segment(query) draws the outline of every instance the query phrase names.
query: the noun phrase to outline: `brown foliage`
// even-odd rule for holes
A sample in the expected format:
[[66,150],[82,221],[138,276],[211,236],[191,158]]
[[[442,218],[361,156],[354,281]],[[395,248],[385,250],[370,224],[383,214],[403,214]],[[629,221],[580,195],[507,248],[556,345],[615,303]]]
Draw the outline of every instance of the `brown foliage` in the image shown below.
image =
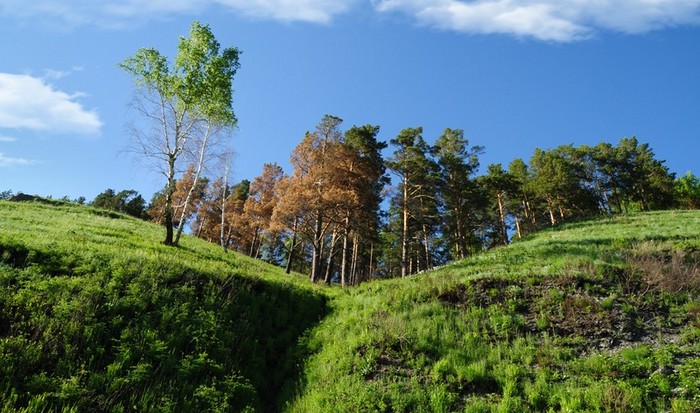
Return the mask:
[[[194,174],[195,176],[194,164],[190,164],[187,170],[180,179],[176,181],[176,189],[173,195],[173,212],[174,226],[178,225],[180,219],[183,214],[183,207],[188,194],[194,183]],[[147,213],[153,223],[164,224],[165,220],[165,196],[161,193],[155,195],[148,208]],[[190,218],[196,214],[206,191],[207,185],[207,180],[200,179],[190,201],[184,216],[186,220]]]
[[700,290],[700,258],[697,253],[691,253],[680,250],[676,250],[665,254],[642,253],[631,256],[627,259],[633,270],[641,275],[643,281],[653,290],[677,293],[695,291]]

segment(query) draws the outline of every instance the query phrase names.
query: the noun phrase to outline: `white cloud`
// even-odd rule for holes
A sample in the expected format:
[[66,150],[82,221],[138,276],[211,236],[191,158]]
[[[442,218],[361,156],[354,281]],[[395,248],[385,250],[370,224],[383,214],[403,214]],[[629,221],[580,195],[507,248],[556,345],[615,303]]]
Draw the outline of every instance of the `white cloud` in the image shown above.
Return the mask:
[[57,80],[65,77],[71,74],[70,73],[69,71],[64,71],[52,69],[44,69],[44,74],[42,78],[46,80]]
[[248,15],[261,18],[268,18],[285,21],[301,21],[319,23],[327,23],[331,21],[334,16],[342,14],[348,11],[357,1],[352,0],[215,0],[214,2],[219,4],[242,12]]
[[2,135],[0,135],[0,142],[15,142],[16,140],[16,138]]
[[0,128],[26,129],[59,134],[72,134],[93,135],[99,133],[102,123],[96,112],[87,110],[76,100],[84,95],[80,93],[69,94],[56,90],[42,79],[26,75],[0,73]]
[[686,24],[700,24],[700,0],[494,0],[374,0],[373,3],[379,12],[398,12],[411,15],[421,24],[442,29],[478,34],[488,34],[497,33],[534,38],[547,41],[564,42],[584,39],[593,35],[600,30],[608,30],[631,34],[647,32],[652,30]]
[[14,158],[6,156],[4,153],[0,152],[0,167],[23,166],[27,166],[36,164],[40,163],[39,161],[27,159],[19,158]]
[[117,28],[180,14],[197,14],[215,7],[255,18],[285,21],[299,21],[315,23],[328,23],[335,17],[372,2],[377,13],[397,13],[411,16],[420,25],[473,34],[504,34],[557,42],[565,42],[586,39],[603,30],[634,34],[679,25],[700,23],[700,0],[368,0],[269,0],[39,0],[0,0],[0,14],[30,21],[41,20],[43,24],[61,28],[91,25],[109,28]]
[[286,21],[300,21],[318,23],[327,23],[335,16],[343,13],[360,0],[135,0],[113,1],[77,0],[33,0],[29,2],[25,0],[0,0],[0,13],[24,19],[38,17],[57,26],[77,26],[91,24],[105,27],[118,28],[134,22],[141,22],[166,17],[172,14],[199,13],[209,7],[218,6],[253,17]]

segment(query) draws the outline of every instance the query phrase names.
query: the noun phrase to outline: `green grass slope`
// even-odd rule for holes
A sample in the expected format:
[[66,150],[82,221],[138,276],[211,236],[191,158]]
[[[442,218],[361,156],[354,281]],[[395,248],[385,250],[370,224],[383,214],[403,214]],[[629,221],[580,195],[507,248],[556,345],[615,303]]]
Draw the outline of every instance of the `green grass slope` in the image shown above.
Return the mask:
[[60,202],[4,202],[0,202],[0,412],[26,412],[275,411],[294,395],[299,378],[298,339],[326,313],[326,295],[300,278],[287,276],[277,268],[231,253],[225,254],[216,246],[185,236],[179,248],[161,246],[162,228],[118,214]]
[[59,202],[39,203],[0,202],[0,412],[177,412],[256,411],[323,412],[519,412],[561,411],[624,412],[651,411],[700,412],[700,212],[658,212],[567,224],[433,272],[404,279],[378,281],[343,290],[310,286],[304,277],[286,276],[281,270],[186,236],[178,248],[161,246],[162,228],[121,215]]
[[647,411],[700,412],[700,212],[660,212],[573,223],[547,230],[505,248],[497,249],[429,273],[403,279],[374,282],[336,293],[331,303],[331,312],[304,341],[308,355],[300,393],[285,409],[294,412],[635,412]]

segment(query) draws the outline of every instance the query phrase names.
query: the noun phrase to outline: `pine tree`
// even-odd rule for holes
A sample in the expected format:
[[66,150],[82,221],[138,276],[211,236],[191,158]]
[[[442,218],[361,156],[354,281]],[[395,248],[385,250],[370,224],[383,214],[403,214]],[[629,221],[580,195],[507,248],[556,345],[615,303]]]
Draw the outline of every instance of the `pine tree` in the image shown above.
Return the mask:
[[493,207],[491,207],[492,215],[496,217],[494,228],[494,239],[496,245],[507,245],[509,241],[507,218],[510,214],[509,207],[517,193],[517,183],[515,178],[503,169],[501,164],[490,164],[487,169],[487,174],[481,178],[484,188],[490,199]]
[[[356,202],[356,195],[342,184],[346,171],[338,166],[342,165],[343,153],[347,150],[342,143],[342,134],[338,127],[343,120],[334,116],[326,115],[313,133],[308,133],[293,152],[290,161],[294,168],[289,180],[284,183],[284,190],[281,194],[273,216],[277,226],[284,226],[288,230],[292,230],[292,222],[295,228],[294,233],[300,235],[311,247],[312,254],[311,263],[311,279],[314,283],[322,278],[322,258],[333,257],[334,243],[328,244],[326,237],[337,233],[337,226],[342,222],[343,214],[349,203]],[[330,282],[329,278],[325,277],[325,281]]]
[[440,175],[439,188],[443,203],[442,233],[447,239],[448,248],[453,252],[453,256],[459,259],[466,257],[470,250],[474,224],[474,215],[482,196],[478,193],[479,189],[473,178],[479,167],[478,156],[483,153],[483,148],[479,146],[469,147],[469,142],[463,135],[463,131],[459,129],[454,130],[447,128],[435,143],[433,151],[440,169]]
[[[346,149],[343,153],[342,168],[346,171],[345,180],[341,184],[349,191],[355,194],[346,204],[342,224],[342,245],[340,277],[341,285],[348,283],[357,284],[361,279],[372,275],[373,271],[375,245],[378,239],[380,205],[382,200],[382,191],[387,182],[384,162],[381,151],[387,147],[387,143],[378,141],[376,137],[379,131],[379,126],[365,125],[360,127],[354,126],[346,131],[344,135],[344,144]],[[364,261],[364,265],[360,265],[360,261]]]
[[397,203],[401,212],[402,227],[401,232],[401,277],[417,272],[419,267],[428,268],[431,264],[431,253],[430,238],[438,217],[438,198],[437,194],[438,176],[438,166],[429,156],[431,149],[422,136],[423,128],[407,128],[401,131],[397,137],[391,140],[390,144],[396,148],[391,158],[387,160],[386,165],[399,179],[397,189],[399,195],[393,198],[393,202]]
[[266,163],[263,167],[261,175],[255,178],[250,185],[249,195],[245,202],[244,208],[244,212],[252,229],[253,237],[250,243],[249,255],[256,258],[260,256],[260,251],[265,240],[266,235],[271,238],[267,241],[274,244],[274,237],[270,229],[272,216],[278,201],[278,194],[276,194],[275,189],[278,183],[285,175],[283,169],[275,163]]

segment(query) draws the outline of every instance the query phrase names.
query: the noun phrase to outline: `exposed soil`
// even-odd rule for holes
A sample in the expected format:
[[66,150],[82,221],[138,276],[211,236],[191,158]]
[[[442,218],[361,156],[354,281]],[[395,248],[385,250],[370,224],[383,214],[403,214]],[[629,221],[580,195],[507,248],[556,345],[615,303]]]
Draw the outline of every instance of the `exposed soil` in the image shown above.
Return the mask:
[[[464,308],[500,305],[503,311],[515,315],[520,315],[522,322],[513,327],[518,334],[548,334],[582,352],[601,350],[613,350],[639,343],[674,342],[680,329],[692,319],[692,314],[670,314],[670,306],[659,291],[653,291],[638,280],[631,280],[624,274],[612,274],[609,278],[603,279],[584,276],[561,276],[530,280],[526,282],[497,278],[476,279],[442,294],[438,298],[445,304]],[[497,331],[490,331],[495,336],[499,335]]]

